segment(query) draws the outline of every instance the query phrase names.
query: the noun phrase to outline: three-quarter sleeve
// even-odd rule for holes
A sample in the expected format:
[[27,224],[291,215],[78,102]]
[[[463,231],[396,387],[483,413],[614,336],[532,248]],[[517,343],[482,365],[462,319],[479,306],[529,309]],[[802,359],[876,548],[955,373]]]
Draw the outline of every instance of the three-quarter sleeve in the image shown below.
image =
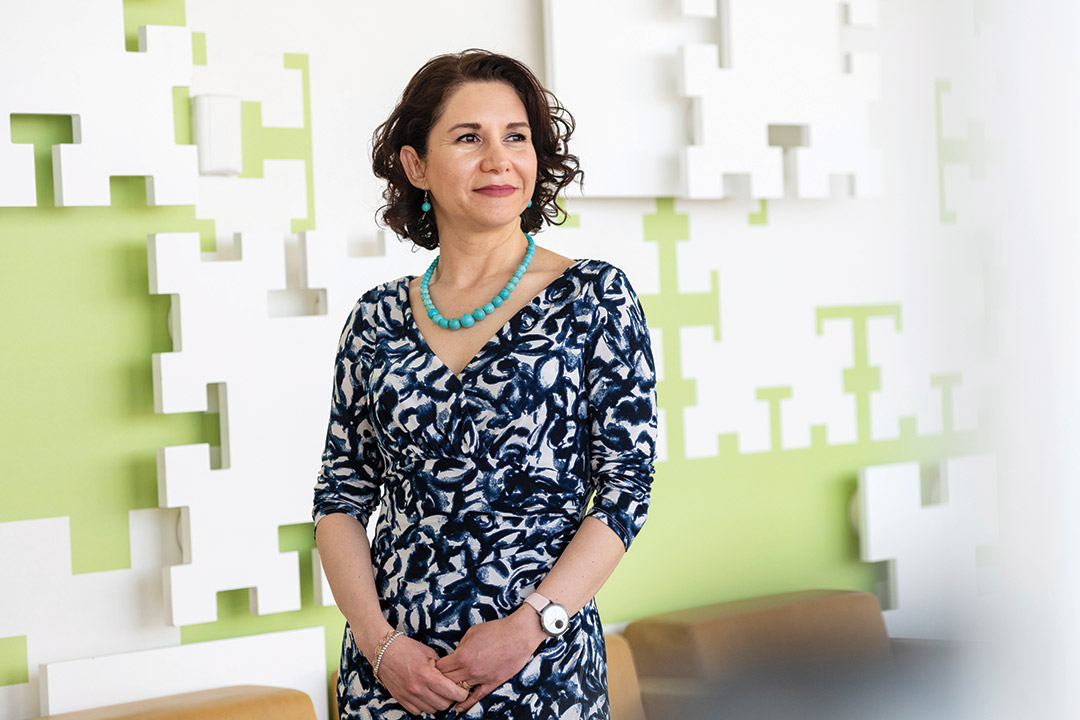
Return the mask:
[[586,370],[590,434],[589,450],[591,479],[596,492],[588,516],[597,518],[613,530],[628,548],[645,521],[649,505],[657,431],[655,370],[649,333],[641,306],[628,280],[621,270],[610,266],[605,272],[588,340],[589,349]]
[[378,503],[382,477],[383,463],[369,416],[369,404],[364,384],[361,357],[362,349],[363,299],[353,309],[340,336],[336,357],[330,416],[322,462],[314,490],[313,517],[315,525],[326,515],[340,513],[351,515],[365,526]]

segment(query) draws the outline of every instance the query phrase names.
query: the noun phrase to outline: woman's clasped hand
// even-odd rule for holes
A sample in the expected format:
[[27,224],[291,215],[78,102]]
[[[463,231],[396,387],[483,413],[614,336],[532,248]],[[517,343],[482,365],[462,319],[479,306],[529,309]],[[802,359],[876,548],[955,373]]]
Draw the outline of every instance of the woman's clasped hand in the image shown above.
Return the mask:
[[411,713],[441,711],[456,703],[458,712],[466,712],[495,688],[500,686],[523,669],[546,636],[537,624],[534,612],[526,606],[503,618],[482,623],[469,628],[454,651],[442,658],[435,650],[405,635],[385,650],[380,666],[379,678],[395,698]]
[[446,676],[435,666],[440,657],[434,649],[406,635],[402,635],[384,650],[379,667],[378,679],[401,705],[411,714],[432,713],[447,709],[453,704],[466,701],[469,697],[469,691]]
[[546,636],[540,628],[534,611],[529,606],[523,606],[507,617],[482,623],[469,628],[454,651],[436,662],[436,667],[450,679],[457,682],[464,681],[472,688],[469,698],[458,706],[459,711],[465,712],[494,689],[516,675],[524,668]]

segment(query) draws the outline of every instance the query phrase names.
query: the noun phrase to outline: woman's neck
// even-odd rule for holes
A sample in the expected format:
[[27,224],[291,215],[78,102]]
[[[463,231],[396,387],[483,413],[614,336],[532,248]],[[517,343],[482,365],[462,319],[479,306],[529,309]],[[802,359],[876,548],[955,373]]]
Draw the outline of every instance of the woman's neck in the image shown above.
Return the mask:
[[458,289],[467,288],[490,276],[501,276],[511,272],[520,264],[528,244],[527,238],[518,226],[486,233],[440,233],[439,262],[432,283]]

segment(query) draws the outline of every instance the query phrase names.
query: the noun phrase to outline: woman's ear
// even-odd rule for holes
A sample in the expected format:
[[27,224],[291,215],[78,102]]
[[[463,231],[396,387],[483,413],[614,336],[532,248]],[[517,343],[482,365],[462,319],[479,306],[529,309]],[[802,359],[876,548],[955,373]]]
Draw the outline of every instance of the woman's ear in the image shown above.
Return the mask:
[[419,189],[424,190],[429,189],[426,180],[426,169],[425,164],[413,147],[407,145],[402,147],[399,153],[399,158],[402,166],[411,184]]

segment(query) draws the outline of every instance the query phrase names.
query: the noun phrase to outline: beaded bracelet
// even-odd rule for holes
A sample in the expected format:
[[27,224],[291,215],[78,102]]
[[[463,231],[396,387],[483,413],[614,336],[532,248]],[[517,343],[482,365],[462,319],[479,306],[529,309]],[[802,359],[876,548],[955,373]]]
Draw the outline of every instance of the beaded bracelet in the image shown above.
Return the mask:
[[378,650],[373,670],[373,674],[376,679],[378,679],[378,673],[382,658],[386,650],[396,638],[404,634],[403,632],[397,631],[392,634]]

